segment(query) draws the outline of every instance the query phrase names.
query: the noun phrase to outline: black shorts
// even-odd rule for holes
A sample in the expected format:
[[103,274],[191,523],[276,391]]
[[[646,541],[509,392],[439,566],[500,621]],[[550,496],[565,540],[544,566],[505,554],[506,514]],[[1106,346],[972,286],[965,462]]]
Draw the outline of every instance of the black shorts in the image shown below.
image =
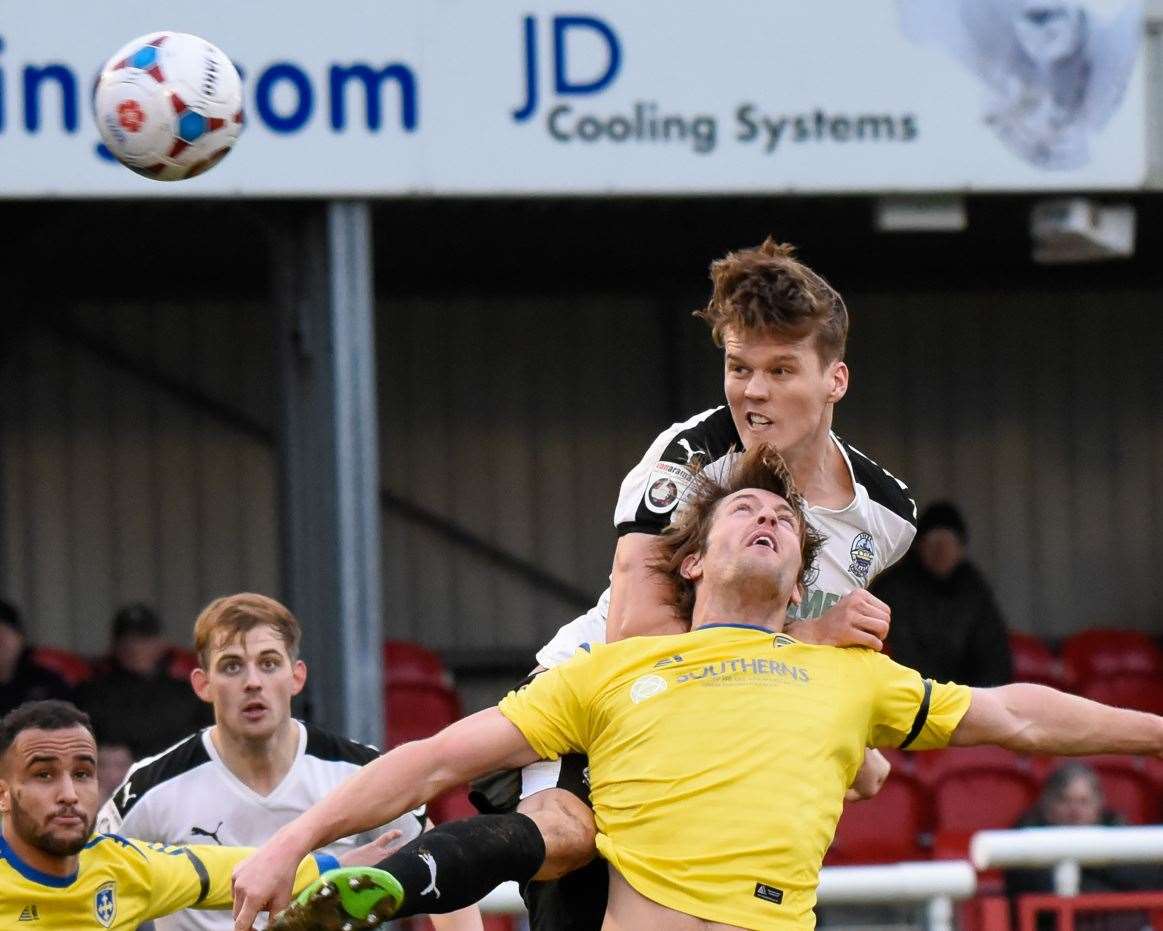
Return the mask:
[[[600,931],[604,919],[608,894],[608,865],[600,855],[587,865],[557,880],[527,883],[521,891],[528,910],[531,931]],[[481,778],[472,784],[469,798],[483,814],[515,811],[522,795],[522,771],[505,771]],[[542,788],[555,787],[567,790],[591,807],[588,779],[588,758],[580,754],[568,754],[560,758],[554,775],[552,763],[537,763],[525,769],[537,769],[536,784]],[[522,688],[533,680],[531,675],[517,687]]]

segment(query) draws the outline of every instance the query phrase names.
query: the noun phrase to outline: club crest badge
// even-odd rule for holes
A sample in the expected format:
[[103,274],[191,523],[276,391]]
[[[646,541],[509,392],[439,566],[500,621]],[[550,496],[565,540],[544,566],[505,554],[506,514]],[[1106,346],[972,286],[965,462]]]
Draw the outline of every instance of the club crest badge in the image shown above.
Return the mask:
[[875,555],[873,538],[869,532],[861,532],[854,539],[851,545],[850,554],[852,561],[848,568],[849,572],[866,582]]
[[102,884],[96,892],[94,899],[94,913],[97,920],[104,928],[110,928],[115,920],[117,911],[116,898],[116,883],[111,881]]

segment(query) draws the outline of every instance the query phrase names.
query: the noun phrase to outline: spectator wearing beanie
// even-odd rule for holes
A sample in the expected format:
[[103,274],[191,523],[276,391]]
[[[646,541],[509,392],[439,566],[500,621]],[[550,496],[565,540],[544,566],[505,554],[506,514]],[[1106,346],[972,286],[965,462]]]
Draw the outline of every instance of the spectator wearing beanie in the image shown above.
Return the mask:
[[72,700],[72,692],[67,683],[57,674],[36,664],[33,658],[33,652],[26,639],[23,620],[18,610],[8,602],[0,601],[0,716],[28,701],[50,699]]
[[99,742],[128,746],[136,759],[160,752],[209,722],[207,707],[198,699],[189,683],[172,678],[167,672],[171,656],[171,647],[163,637],[160,620],[154,611],[144,604],[136,603],[122,608],[114,615],[111,631],[112,649],[107,668],[77,689],[77,704],[90,715]]
[[967,556],[968,530],[958,508],[947,502],[935,502],[920,515],[914,547],[900,564],[877,579],[870,590],[890,606],[892,615],[886,646],[894,660],[938,681],[955,681],[971,686],[984,687],[1008,683],[1012,677],[1012,662],[1006,625],[988,582]]

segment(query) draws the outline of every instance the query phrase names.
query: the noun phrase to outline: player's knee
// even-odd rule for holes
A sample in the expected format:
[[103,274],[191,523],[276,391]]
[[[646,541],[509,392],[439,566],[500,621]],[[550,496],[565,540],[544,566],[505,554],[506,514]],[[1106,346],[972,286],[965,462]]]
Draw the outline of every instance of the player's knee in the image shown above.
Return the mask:
[[585,865],[596,856],[596,827],[592,810],[578,797],[563,789],[546,789],[522,800],[517,810],[533,820],[542,834],[546,849],[546,857],[543,865],[534,878],[538,880],[555,879]]

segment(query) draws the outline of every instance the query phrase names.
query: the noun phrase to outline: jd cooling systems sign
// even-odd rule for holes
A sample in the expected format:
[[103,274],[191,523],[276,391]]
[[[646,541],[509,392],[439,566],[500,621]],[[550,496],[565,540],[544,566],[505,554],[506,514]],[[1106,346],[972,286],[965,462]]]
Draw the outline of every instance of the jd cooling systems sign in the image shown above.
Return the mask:
[[[94,3],[77,0],[13,3],[0,8],[0,196],[121,196],[306,195],[1004,190],[1135,188],[1146,172],[1141,4],[1133,0],[1051,3],[1026,0],[788,0],[557,5],[385,0],[278,0]],[[165,185],[139,178],[113,162],[97,143],[89,92],[104,59],[133,36],[165,29],[199,34],[227,51],[244,75],[247,128],[231,156],[206,176]]]

